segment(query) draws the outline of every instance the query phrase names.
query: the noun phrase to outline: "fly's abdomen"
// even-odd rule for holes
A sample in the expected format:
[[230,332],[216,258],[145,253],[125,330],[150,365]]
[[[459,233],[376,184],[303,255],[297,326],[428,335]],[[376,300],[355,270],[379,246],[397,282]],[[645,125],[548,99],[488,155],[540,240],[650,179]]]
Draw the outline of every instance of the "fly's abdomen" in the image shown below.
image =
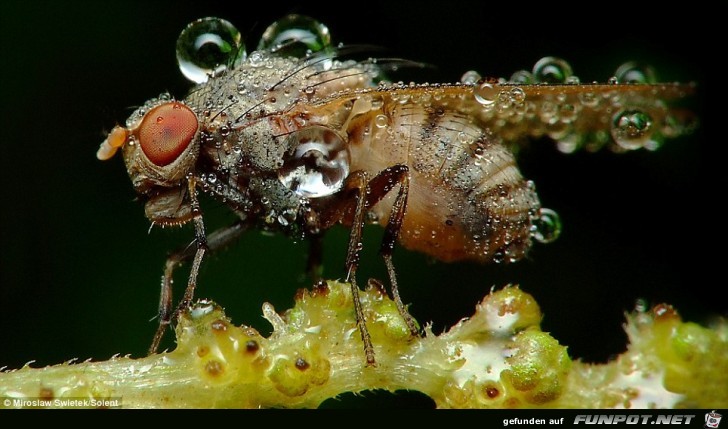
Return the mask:
[[[399,240],[404,247],[425,253],[444,261],[464,260],[489,261],[514,261],[523,257],[530,246],[532,221],[539,211],[539,202],[531,182],[525,180],[518,170],[512,153],[480,124],[445,103],[424,105],[385,98],[379,108],[358,116],[352,120],[348,128],[353,171],[360,169],[374,175],[383,169],[396,164],[407,165],[410,170],[410,186],[406,213]],[[395,192],[370,209],[381,224],[385,224],[388,219]]]

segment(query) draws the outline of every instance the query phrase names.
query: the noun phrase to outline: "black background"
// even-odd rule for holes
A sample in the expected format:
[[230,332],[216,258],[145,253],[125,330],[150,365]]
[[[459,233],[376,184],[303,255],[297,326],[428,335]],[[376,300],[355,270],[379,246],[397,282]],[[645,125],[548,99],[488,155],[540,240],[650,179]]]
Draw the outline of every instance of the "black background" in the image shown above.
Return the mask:
[[[545,3],[537,7],[514,3],[496,7],[485,2],[397,3],[377,1],[331,6],[278,2],[196,2],[56,3],[7,1],[0,3],[2,109],[0,113],[0,366],[15,368],[34,358],[40,366],[75,358],[105,359],[116,353],[143,356],[154,332],[159,280],[166,252],[192,240],[192,229],[151,230],[135,197],[120,157],[99,163],[94,154],[106,131],[125,119],[133,107],[166,90],[182,98],[189,86],[177,68],[174,52],[176,37],[187,23],[204,16],[219,16],[236,24],[252,49],[266,26],[287,13],[296,12],[313,16],[328,25],[335,43],[370,44],[389,49],[385,54],[433,64],[433,70],[403,70],[394,79],[437,82],[456,81],[470,68],[488,76],[508,76],[517,69],[528,69],[544,55],[565,57],[583,81],[605,81],[623,61],[638,59],[654,65],[663,81],[697,81],[701,91],[690,103],[701,116],[701,128],[693,135],[669,141],[659,152],[559,154],[548,140],[538,142],[519,159],[524,174],[536,182],[543,205],[559,211],[565,230],[556,243],[536,246],[528,259],[508,267],[433,263],[424,256],[399,249],[395,256],[403,297],[418,321],[433,321],[435,333],[471,314],[476,303],[494,286],[517,283],[535,296],[545,314],[543,328],[568,347],[571,357],[602,363],[624,350],[623,313],[633,308],[636,299],[675,304],[684,318],[707,324],[715,314],[726,314],[726,302],[715,295],[725,282],[718,277],[720,250],[725,233],[725,216],[715,204],[721,199],[705,161],[708,153],[711,57],[701,50],[718,42],[709,23],[689,31],[685,23],[700,22],[716,13],[703,9],[657,10],[649,5],[613,2],[588,13],[579,4]],[[301,280],[307,246],[251,232],[229,250],[205,261],[197,294],[223,303],[234,322],[250,324],[267,333],[270,328],[260,315],[260,305],[267,300],[280,310],[290,307],[295,290],[308,284]],[[360,279],[386,277],[377,253],[381,229],[367,229]],[[346,230],[334,230],[326,242],[325,276],[342,277]],[[397,401],[369,393],[368,399],[349,400],[345,406],[430,406],[417,395],[398,395]],[[209,231],[234,219],[223,206],[208,202],[205,206]],[[184,284],[185,273],[179,272],[177,284]]]

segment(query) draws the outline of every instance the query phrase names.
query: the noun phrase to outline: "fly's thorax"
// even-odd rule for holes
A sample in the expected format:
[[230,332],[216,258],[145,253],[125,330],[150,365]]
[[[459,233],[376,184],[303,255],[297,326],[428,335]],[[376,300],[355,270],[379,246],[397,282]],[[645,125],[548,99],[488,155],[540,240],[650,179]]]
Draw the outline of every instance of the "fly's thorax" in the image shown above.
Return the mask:
[[[196,144],[198,151],[194,164],[186,177],[194,180],[195,187],[204,195],[208,195],[231,208],[243,221],[257,223],[265,229],[279,229],[278,225],[289,224],[295,221],[300,199],[282,185],[278,179],[276,172],[285,150],[282,146],[287,140],[275,137],[281,131],[271,124],[268,118],[260,118],[237,128],[232,125],[228,114],[224,112],[211,113],[203,109],[200,113],[200,131]],[[184,206],[189,204],[186,194],[183,199],[177,199]],[[163,199],[172,201],[173,195],[166,192]]]
[[316,219],[311,217],[311,205],[336,194],[342,187],[349,174],[351,161],[345,135],[334,129],[322,125],[309,123],[304,126],[286,121],[286,117],[271,117],[241,132],[246,136],[241,143],[243,156],[242,161],[248,168],[249,179],[246,186],[256,208],[255,215],[264,229],[278,229],[293,235],[312,233],[318,228]]
[[308,201],[305,196],[297,193],[281,181],[279,172],[288,156],[299,142],[297,138],[299,131],[311,129],[309,127],[299,128],[298,124],[282,116],[276,115],[258,118],[235,129],[226,121],[223,114],[223,121],[209,121],[202,127],[200,151],[194,174],[199,179],[197,183],[200,190],[232,208],[239,217],[263,230],[278,231],[295,236],[306,230],[305,220],[300,214]]

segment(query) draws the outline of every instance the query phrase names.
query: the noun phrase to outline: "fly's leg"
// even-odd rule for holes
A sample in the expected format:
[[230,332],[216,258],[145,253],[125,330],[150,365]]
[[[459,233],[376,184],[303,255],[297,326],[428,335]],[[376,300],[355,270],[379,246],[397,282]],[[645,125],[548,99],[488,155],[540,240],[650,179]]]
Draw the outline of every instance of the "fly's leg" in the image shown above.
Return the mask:
[[[156,353],[164,333],[172,320],[177,318],[180,309],[188,306],[192,299],[200,266],[207,248],[207,240],[196,189],[196,180],[192,177],[188,182],[188,192],[190,196],[190,202],[195,233],[195,252],[191,253],[191,247],[175,254],[168,258],[165,268],[160,296],[159,313],[159,325],[156,332],[149,350],[149,354]],[[184,296],[176,310],[172,313],[172,285],[174,268],[182,262],[191,258],[193,262]]]
[[392,260],[392,256],[395,244],[399,235],[406,210],[409,188],[409,170],[407,166],[397,165],[384,170],[369,183],[370,197],[379,200],[392,190],[399,183],[399,191],[391,209],[390,216],[384,234],[380,249],[380,253],[384,260],[387,270],[392,292],[393,299],[401,316],[402,316],[410,331],[415,336],[419,336],[419,331],[413,318],[408,312],[400,297],[396,275]]
[[359,295],[359,290],[356,279],[356,273],[359,262],[359,255],[362,248],[361,242],[363,226],[368,208],[378,202],[399,183],[400,190],[392,208],[392,213],[386,229],[381,251],[385,261],[392,286],[394,300],[413,335],[418,335],[418,331],[412,317],[408,314],[399,294],[396,281],[396,277],[391,260],[392,251],[400,230],[404,216],[409,186],[408,167],[401,165],[396,165],[382,171],[370,181],[367,174],[362,171],[353,172],[347,180],[347,188],[355,191],[356,203],[349,240],[346,262],[347,275],[346,280],[350,282],[357,320],[364,346],[367,364],[372,366],[376,365],[374,350],[366,324]]
[[359,294],[359,289],[356,279],[356,271],[358,267],[359,259],[359,253],[361,249],[361,239],[367,201],[366,197],[367,193],[368,175],[362,171],[358,171],[349,175],[347,182],[347,188],[355,191],[356,205],[353,222],[351,228],[346,260],[346,270],[347,272],[346,281],[350,282],[352,296],[354,304],[356,319],[364,345],[364,349],[367,363],[370,366],[376,366],[375,355],[369,332],[367,328]]
[[[174,270],[182,264],[191,260],[197,255],[197,247],[190,245],[171,254],[166,261],[164,273],[162,279],[158,317],[159,321],[159,326],[155,334],[149,353],[155,353],[166,329],[176,317],[178,311],[184,308],[184,298],[176,311],[172,311],[173,306],[172,297],[172,283]],[[209,251],[214,252],[237,240],[246,228],[244,224],[239,221],[229,226],[219,229],[210,234],[207,240]],[[191,295],[186,305],[192,300]]]
[[[213,252],[229,244],[238,238],[245,229],[245,225],[240,222],[213,232],[208,238],[205,234],[205,230],[193,180],[189,180],[189,187],[195,232],[195,246],[188,246],[173,253],[167,259],[162,279],[158,315],[159,325],[149,349],[149,354],[156,353],[162,338],[167,328],[183,309],[188,307],[193,298],[198,272],[205,253],[209,250]],[[173,296],[172,292],[173,274],[176,267],[190,260],[193,261],[185,293],[177,308],[173,312]]]

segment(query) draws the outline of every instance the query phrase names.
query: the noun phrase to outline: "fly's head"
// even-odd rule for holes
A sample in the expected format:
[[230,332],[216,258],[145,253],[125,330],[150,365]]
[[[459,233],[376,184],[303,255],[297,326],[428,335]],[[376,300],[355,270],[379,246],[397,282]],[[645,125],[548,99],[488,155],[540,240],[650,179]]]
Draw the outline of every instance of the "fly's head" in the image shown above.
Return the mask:
[[97,157],[101,160],[108,160],[120,149],[135,190],[139,195],[146,199],[145,211],[148,218],[158,224],[181,224],[191,220],[191,211],[187,189],[187,178],[193,169],[199,154],[200,142],[200,126],[196,113],[182,102],[171,99],[166,93],[157,98],[149,100],[129,117],[124,126],[118,125],[113,128],[98,150]]

